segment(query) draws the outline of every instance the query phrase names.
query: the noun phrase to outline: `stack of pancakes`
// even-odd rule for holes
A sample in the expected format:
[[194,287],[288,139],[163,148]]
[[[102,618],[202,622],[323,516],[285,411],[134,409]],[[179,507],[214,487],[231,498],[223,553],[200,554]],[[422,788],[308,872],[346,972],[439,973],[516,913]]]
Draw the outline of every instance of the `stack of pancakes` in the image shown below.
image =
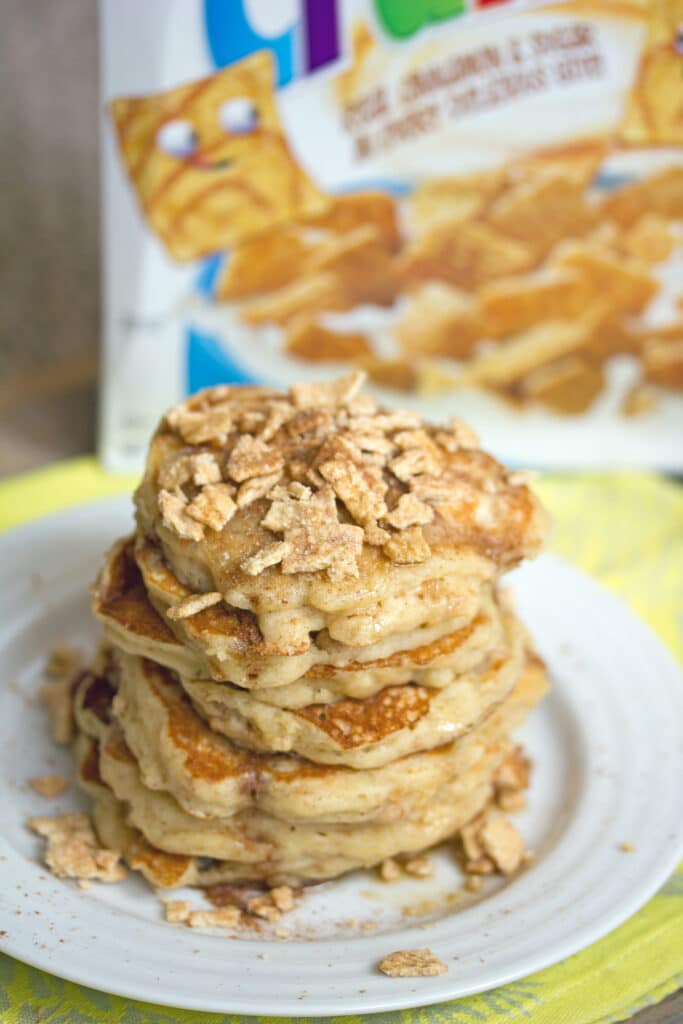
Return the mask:
[[80,679],[75,698],[80,781],[92,797],[99,838],[158,886],[261,880],[274,884],[321,880],[401,854],[415,854],[456,833],[491,801],[497,775],[514,748],[508,736],[547,688],[544,668],[498,585],[500,575],[543,546],[546,517],[520,474],[510,473],[480,449],[473,433],[458,420],[439,428],[426,425],[412,412],[386,411],[359,390],[363,379],[355,375],[332,383],[294,386],[286,395],[266,388],[217,387],[200,393],[166,414],[151,442],[144,478],[136,494],[137,531],[114,545],[93,591],[94,611],[107,637],[93,665]]

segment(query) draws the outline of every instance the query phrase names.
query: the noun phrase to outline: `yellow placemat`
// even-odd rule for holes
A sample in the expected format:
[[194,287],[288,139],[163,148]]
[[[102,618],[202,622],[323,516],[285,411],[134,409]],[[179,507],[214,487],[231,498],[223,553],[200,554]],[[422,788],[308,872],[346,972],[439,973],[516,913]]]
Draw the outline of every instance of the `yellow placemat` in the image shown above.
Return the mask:
[[[332,1018],[339,1024],[446,1024],[495,1024],[516,1019],[536,1024],[589,1024],[624,1020],[683,985],[683,869],[683,864],[654,898],[623,925],[581,953],[532,976],[484,994],[426,1008],[383,1014]],[[627,600],[683,662],[683,486],[646,474],[584,474],[543,479],[537,488],[555,519],[552,549],[596,576]],[[104,994],[61,980],[0,954],[0,1020],[5,1024],[180,1024],[237,1024],[242,1019],[232,1014],[205,1014],[164,1008]],[[131,490],[133,480],[106,475],[93,459],[83,458],[0,483],[0,528],[5,528],[88,499]]]

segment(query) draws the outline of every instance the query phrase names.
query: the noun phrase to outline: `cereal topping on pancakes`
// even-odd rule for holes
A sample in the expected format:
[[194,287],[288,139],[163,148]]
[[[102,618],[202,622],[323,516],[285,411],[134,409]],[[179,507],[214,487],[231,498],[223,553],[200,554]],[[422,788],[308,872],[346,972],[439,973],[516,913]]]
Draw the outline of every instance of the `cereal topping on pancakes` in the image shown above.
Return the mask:
[[[281,574],[324,573],[332,580],[358,577],[364,546],[379,548],[387,560],[397,566],[424,563],[432,554],[434,538],[443,543],[459,540],[488,548],[534,544],[544,532],[540,516],[523,482],[481,451],[475,434],[457,418],[446,427],[432,428],[410,412],[388,412],[360,390],[365,376],[359,371],[336,381],[294,385],[285,396],[264,388],[219,387],[202,392],[167,413],[157,433],[138,503],[143,520],[159,520],[162,528],[184,541],[218,543],[216,535],[243,529],[246,514],[254,538],[239,562],[243,574],[256,577],[276,567]],[[504,523],[509,536],[496,538]]]

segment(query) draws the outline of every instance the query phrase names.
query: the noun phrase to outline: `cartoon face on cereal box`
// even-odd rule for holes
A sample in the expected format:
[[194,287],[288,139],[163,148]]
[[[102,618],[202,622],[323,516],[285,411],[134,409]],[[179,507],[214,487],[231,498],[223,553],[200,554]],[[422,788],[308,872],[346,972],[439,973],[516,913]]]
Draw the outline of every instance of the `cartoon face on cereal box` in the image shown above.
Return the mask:
[[296,159],[283,132],[273,94],[273,65],[271,53],[263,49],[209,77],[148,96],[113,99],[110,107],[122,157],[144,216],[176,261],[188,261],[231,247],[245,239],[268,230],[292,218],[320,210],[326,201]]

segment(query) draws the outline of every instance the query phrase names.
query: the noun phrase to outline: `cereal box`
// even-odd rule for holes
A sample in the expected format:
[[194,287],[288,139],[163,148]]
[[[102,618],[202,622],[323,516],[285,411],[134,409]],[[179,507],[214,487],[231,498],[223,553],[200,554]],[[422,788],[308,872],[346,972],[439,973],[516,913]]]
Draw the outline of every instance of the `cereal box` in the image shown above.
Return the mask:
[[476,426],[487,446],[510,462],[544,467],[633,466],[683,470],[683,0],[284,0],[102,0],[104,319],[100,452],[111,469],[136,468],[162,409],[198,389],[219,382],[254,382],[284,387],[298,380],[321,380],[361,367],[381,400],[440,419],[462,415]]

